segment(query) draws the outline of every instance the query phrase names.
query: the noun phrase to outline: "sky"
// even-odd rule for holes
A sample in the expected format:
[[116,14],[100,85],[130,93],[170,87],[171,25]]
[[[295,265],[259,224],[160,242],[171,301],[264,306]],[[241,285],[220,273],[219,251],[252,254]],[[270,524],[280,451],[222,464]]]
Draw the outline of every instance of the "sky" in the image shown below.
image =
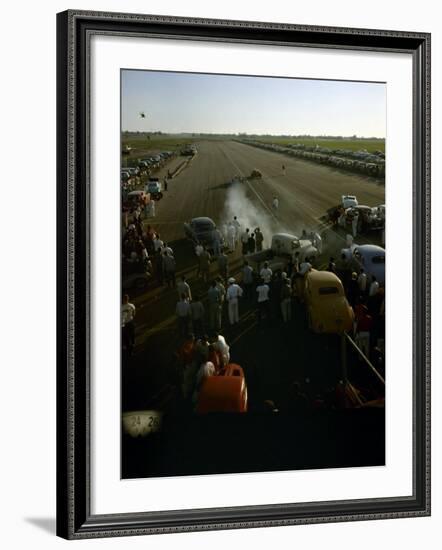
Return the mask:
[[[122,104],[122,131],[136,131],[172,133],[237,133],[287,135],[323,135],[373,137],[386,138],[386,86],[382,83],[374,83],[283,78],[129,70],[123,70],[121,74]],[[139,112],[145,112],[146,118],[141,118]]]

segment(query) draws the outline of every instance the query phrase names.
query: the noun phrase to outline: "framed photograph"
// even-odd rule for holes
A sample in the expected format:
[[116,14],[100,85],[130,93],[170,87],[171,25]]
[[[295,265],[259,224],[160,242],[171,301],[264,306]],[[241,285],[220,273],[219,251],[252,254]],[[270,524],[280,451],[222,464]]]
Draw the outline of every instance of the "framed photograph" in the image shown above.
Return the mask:
[[65,11],[57,18],[57,156],[58,200],[57,535],[70,539],[422,516],[430,515],[430,37],[428,33],[305,26],[273,23],[192,19],[152,15]]

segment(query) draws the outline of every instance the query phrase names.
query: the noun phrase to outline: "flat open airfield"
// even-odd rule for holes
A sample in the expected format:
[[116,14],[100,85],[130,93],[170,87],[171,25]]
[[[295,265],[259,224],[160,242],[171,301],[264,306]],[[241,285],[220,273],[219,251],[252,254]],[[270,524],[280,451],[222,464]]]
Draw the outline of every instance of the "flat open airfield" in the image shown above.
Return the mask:
[[[324,252],[317,267],[322,267],[331,254],[337,256],[345,241],[345,232],[325,228],[321,221],[327,209],[338,204],[343,194],[355,194],[360,204],[374,206],[385,203],[384,183],[373,178],[343,171],[226,139],[196,140],[198,152],[181,172],[170,180],[168,190],[156,205],[156,216],[143,222],[155,228],[174,250],[178,276],[185,274],[194,296],[200,293],[205,304],[208,285],[196,276],[196,259],[192,245],[184,236],[183,224],[197,216],[208,216],[220,225],[237,215],[242,227],[260,227],[264,234],[264,248],[269,247],[272,233],[286,231],[299,235],[303,229],[320,228],[324,238]],[[203,430],[211,436],[212,453],[206,471],[249,471],[277,467],[324,467],[317,454],[322,452],[327,466],[358,465],[382,464],[384,455],[383,409],[375,419],[376,429],[370,430],[371,418],[365,428],[351,429],[353,439],[356,432],[361,436],[351,452],[331,443],[326,450],[316,448],[324,434],[322,423],[316,439],[313,432],[299,437],[307,442],[312,455],[294,457],[292,443],[286,444],[281,434],[266,440],[267,450],[263,455],[262,443],[255,448],[260,455],[255,468],[250,452],[261,429],[258,424],[235,432],[239,419],[213,429],[208,420],[194,416],[189,420],[175,420],[162,445],[173,448],[174,456],[179,456],[179,462],[167,463],[167,456],[157,449],[153,452],[150,442],[127,441],[123,447],[123,477],[201,473],[201,467],[196,471],[194,450]],[[231,360],[244,368],[249,396],[249,421],[258,414],[264,400],[271,400],[279,407],[284,407],[288,397],[288,389],[294,381],[299,381],[310,395],[334,387],[342,377],[339,336],[319,335],[308,330],[304,307],[295,301],[292,322],[283,325],[278,308],[273,311],[272,322],[257,325],[255,301],[242,300],[239,307],[241,321],[233,328],[228,324],[226,308],[223,313],[222,333],[231,347]],[[178,297],[177,290],[153,283],[147,290],[129,292],[137,309],[135,354],[122,363],[122,411],[129,411],[159,407],[173,399],[174,387],[177,382],[175,353],[181,342],[176,326],[175,308]],[[355,362],[355,366],[349,365],[349,380],[355,375],[367,387],[376,382],[365,365]],[[243,261],[239,248],[229,256],[229,274],[238,277]],[[253,169],[260,170],[262,178],[231,184],[233,176],[249,176]],[[330,437],[342,437],[347,433],[339,422],[330,427]],[[174,159],[156,174],[162,179],[170,167],[176,166],[181,159]],[[378,242],[379,236],[370,234],[358,237],[356,242]],[[218,276],[217,261],[211,264],[211,276]],[[274,195],[279,199],[278,211],[271,208]],[[289,418],[284,428],[293,423]],[[154,463],[148,458],[156,455]],[[310,388],[305,387],[306,378]]]
[[[385,202],[385,188],[383,183],[365,176],[332,169],[326,166],[253,147],[239,142],[223,140],[197,141],[198,153],[187,168],[171,181],[169,190],[157,205],[155,223],[163,238],[170,242],[183,238],[183,223],[196,216],[209,216],[219,225],[227,215],[226,208],[230,181],[234,175],[249,176],[253,169],[258,169],[263,175],[262,181],[256,180],[244,184],[245,195],[263,219],[264,223],[273,231],[284,229],[297,233],[304,227],[315,227],[327,209],[339,203],[342,194],[354,194],[358,197],[359,203],[374,206]],[[270,206],[274,195],[279,197],[279,208],[276,214]],[[287,168],[284,176],[282,169],[283,164]]]

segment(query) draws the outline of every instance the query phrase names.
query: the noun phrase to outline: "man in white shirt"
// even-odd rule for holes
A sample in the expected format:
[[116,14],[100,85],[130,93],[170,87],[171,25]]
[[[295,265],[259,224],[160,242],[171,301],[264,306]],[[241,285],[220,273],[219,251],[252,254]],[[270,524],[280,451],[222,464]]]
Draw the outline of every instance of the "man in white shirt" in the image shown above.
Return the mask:
[[258,300],[257,298],[258,306],[258,322],[261,323],[263,315],[268,319],[269,317],[269,293],[270,289],[263,279],[262,279],[260,284],[256,290],[258,294]]
[[263,267],[260,272],[260,276],[263,280],[265,284],[269,284],[271,282],[272,276],[272,271],[269,267],[269,266],[268,262],[265,262]]
[[231,251],[234,251],[236,247],[237,230],[234,224],[230,223],[228,227],[228,235],[227,239],[228,243],[228,246]]
[[225,339],[221,334],[215,332],[214,338],[212,342],[213,347],[221,354],[222,362],[223,367],[227,365],[230,361],[230,348]]
[[233,325],[239,322],[239,309],[238,304],[239,298],[243,296],[243,291],[239,285],[238,285],[233,277],[231,277],[228,282],[229,284],[226,295],[226,297],[228,304],[228,311],[230,324]]
[[134,319],[136,311],[135,305],[129,302],[129,297],[127,294],[123,296],[123,303],[121,309],[122,338],[123,348],[125,348],[129,355],[131,355],[135,344],[135,328]]
[[178,292],[178,296],[180,297],[184,294],[186,298],[190,301],[192,300],[192,296],[190,287],[186,280],[185,276],[183,275],[178,282],[176,286]]
[[302,277],[312,269],[312,265],[309,261],[309,258],[306,257],[304,261],[300,264],[300,268],[299,272]]
[[372,281],[369,288],[369,297],[373,297],[378,293],[379,289],[379,284],[375,276],[373,275],[372,277]]
[[164,243],[162,249],[163,254],[165,251],[169,257],[173,257],[174,255],[172,248],[165,242]]
[[161,239],[159,234],[156,234],[156,236],[153,241],[153,244],[155,253],[159,253],[163,247],[164,246],[164,242]]
[[189,331],[189,324],[191,312],[190,304],[184,293],[182,294],[179,301],[177,303],[176,308],[176,312],[178,323],[179,332],[182,336],[186,336]]
[[278,210],[279,206],[279,200],[275,195],[272,202],[273,209]]
[[363,268],[361,268],[360,271],[358,278],[358,284],[359,290],[362,295],[365,295],[367,288],[367,276]]

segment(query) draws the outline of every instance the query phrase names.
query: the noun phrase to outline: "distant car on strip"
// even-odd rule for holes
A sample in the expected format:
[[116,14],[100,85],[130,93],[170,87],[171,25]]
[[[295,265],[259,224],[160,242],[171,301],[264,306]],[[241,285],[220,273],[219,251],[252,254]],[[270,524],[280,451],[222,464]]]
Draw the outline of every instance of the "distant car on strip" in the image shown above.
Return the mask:
[[209,377],[205,379],[199,392],[196,409],[197,413],[201,414],[227,412],[225,413],[242,413],[247,412],[248,400],[247,388],[243,370],[239,365],[231,363],[219,371],[217,375]]
[[353,310],[347,301],[341,280],[333,272],[312,270],[305,276],[304,293],[304,299],[306,304],[309,327],[313,331],[317,333],[339,334],[353,329],[354,314]]
[[342,195],[341,200],[341,204],[344,209],[345,209],[358,206],[358,202],[356,196],[352,195]]
[[365,244],[363,245],[354,245],[349,249],[343,249],[342,252],[348,256],[351,254],[350,260],[352,269],[359,271],[360,268],[363,268],[369,281],[371,280],[374,274],[381,287],[385,285],[385,249],[379,246],[370,244]]
[[262,173],[257,169],[253,169],[250,175],[250,178],[253,179],[258,179],[262,178]]
[[[188,223],[184,223],[184,230],[186,237],[190,239],[195,243],[199,242],[210,250],[213,249],[213,239],[214,231],[218,228],[211,218],[207,217],[198,217],[193,219]],[[221,236],[221,245],[225,244]]]

